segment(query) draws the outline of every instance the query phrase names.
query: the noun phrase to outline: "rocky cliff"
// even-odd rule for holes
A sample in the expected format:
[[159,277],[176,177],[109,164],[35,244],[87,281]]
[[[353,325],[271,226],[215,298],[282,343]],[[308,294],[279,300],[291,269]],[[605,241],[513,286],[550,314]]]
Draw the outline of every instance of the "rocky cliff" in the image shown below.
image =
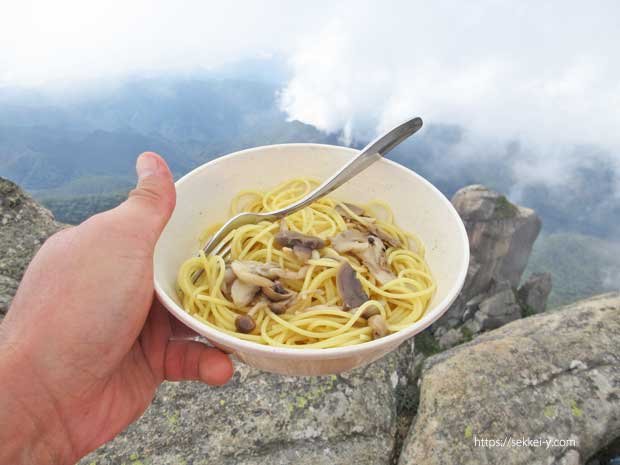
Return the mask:
[[43,242],[52,234],[65,226],[55,221],[51,213],[36,202],[12,182],[0,177],[0,319],[7,310],[24,272],[31,259]]
[[[590,463],[600,465],[613,454],[614,438],[620,437],[620,356],[617,339],[620,329],[620,294],[611,294],[529,318],[522,317],[544,311],[551,283],[549,275],[532,275],[519,287],[531,248],[541,224],[533,211],[511,204],[506,198],[481,186],[471,186],[458,192],[453,200],[466,225],[471,244],[472,261],[464,291],[443,319],[417,338],[401,346],[397,351],[366,367],[337,376],[298,378],[270,375],[238,364],[232,382],[221,388],[211,388],[198,383],[164,383],[146,414],[123,434],[82,461],[81,465],[248,464],[359,464],[508,463],[578,464],[600,452]],[[11,182],[0,180],[1,257],[0,276],[0,301],[7,307],[26,265],[45,238],[62,226]],[[493,447],[475,441],[499,437],[570,440],[576,442],[556,447]]]
[[461,189],[454,195],[452,202],[464,222],[469,237],[471,258],[464,288],[452,306],[433,328],[434,334],[441,348],[447,348],[470,339],[475,335],[498,327],[527,315],[544,311],[551,288],[551,276],[547,273],[531,276],[522,287],[518,288],[534,243],[541,229],[541,220],[533,210],[513,204],[504,196],[481,185],[473,185]]
[[[514,322],[481,336],[471,342],[427,359],[421,374],[420,400],[415,422],[409,433],[399,461],[399,465],[412,464],[581,464],[620,435],[620,294],[614,293],[579,302],[556,311]],[[518,440],[539,440],[541,444],[519,445]],[[541,441],[552,441],[549,447]]]

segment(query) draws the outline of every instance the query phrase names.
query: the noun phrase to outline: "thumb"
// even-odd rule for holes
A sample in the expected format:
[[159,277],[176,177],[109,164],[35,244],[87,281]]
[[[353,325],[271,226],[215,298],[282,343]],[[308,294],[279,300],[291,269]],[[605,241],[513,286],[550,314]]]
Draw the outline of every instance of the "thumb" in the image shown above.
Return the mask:
[[120,210],[143,228],[145,232],[148,232],[154,246],[172,213],[175,206],[176,194],[172,175],[164,159],[154,152],[144,152],[136,159],[136,170],[138,177],[138,182],[136,188],[130,192],[127,200],[119,206]]

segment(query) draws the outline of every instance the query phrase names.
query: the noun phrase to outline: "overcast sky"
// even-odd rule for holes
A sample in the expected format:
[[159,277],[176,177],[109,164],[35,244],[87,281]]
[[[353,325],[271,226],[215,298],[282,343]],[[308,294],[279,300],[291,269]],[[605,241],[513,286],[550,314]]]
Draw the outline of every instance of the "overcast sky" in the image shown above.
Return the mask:
[[[365,138],[403,118],[419,113],[428,122],[456,123],[465,127],[472,137],[498,140],[515,137],[549,152],[573,143],[593,143],[616,152],[620,151],[620,2],[616,1],[510,1],[420,1],[270,2],[200,1],[170,2],[138,1],[2,1],[0,20],[0,85],[46,86],[50,83],[121,78],[128,75],[207,70],[244,59],[278,57],[287,63],[291,76],[281,90],[282,107],[293,117],[328,131],[344,130],[348,136]],[[558,163],[558,156],[549,156],[538,163]]]

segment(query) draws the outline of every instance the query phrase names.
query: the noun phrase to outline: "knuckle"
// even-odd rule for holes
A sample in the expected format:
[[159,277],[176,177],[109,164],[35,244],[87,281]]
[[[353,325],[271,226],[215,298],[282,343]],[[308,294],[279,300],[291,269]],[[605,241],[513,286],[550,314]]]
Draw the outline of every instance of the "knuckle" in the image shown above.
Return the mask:
[[129,193],[129,198],[136,198],[143,201],[153,204],[159,204],[162,200],[162,196],[158,190],[154,186],[150,186],[147,184],[134,189]]
[[170,185],[153,180],[147,179],[129,193],[128,197],[131,198],[136,199],[144,204],[163,212],[164,211],[170,211],[174,208],[176,197],[173,185]]

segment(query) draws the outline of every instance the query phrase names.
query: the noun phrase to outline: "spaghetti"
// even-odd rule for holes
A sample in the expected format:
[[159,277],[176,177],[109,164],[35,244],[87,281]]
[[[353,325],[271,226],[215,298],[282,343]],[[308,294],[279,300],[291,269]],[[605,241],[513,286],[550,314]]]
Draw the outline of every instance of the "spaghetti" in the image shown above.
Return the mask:
[[[225,257],[217,255],[207,256],[203,253],[184,262],[178,273],[177,292],[185,310],[199,320],[221,331],[252,342],[290,348],[331,348],[363,343],[407,327],[422,317],[437,286],[424,259],[424,246],[416,236],[397,227],[391,210],[387,204],[377,201],[362,205],[341,202],[325,197],[280,221],[245,225],[231,232],[225,241],[230,240],[230,253]],[[258,212],[271,211],[287,206],[306,195],[319,184],[314,179],[298,178],[286,182],[267,192],[249,190],[241,192],[231,201],[231,216],[243,211]],[[222,224],[215,224],[206,230],[200,239],[204,243]]]

